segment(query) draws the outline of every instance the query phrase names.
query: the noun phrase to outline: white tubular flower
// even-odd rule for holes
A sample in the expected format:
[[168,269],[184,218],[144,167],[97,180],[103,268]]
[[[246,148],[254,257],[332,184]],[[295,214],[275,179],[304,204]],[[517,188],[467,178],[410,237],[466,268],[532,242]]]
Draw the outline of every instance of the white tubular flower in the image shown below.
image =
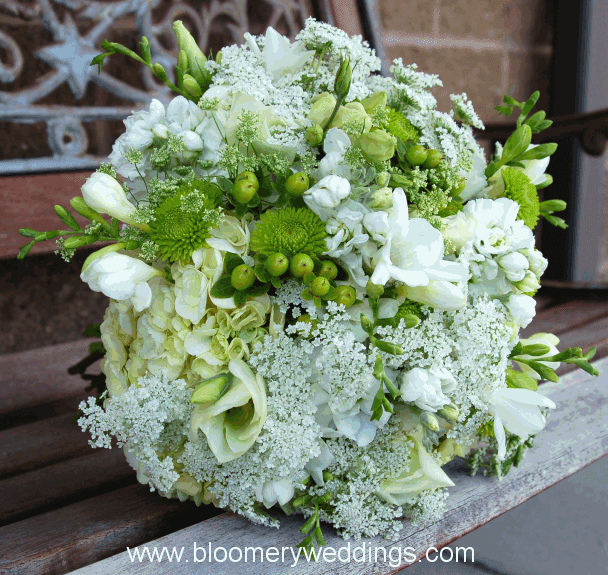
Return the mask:
[[195,406],[191,420],[190,434],[193,441],[198,441],[198,430],[202,431],[207,438],[208,445],[220,463],[224,463],[236,459],[245,453],[252,447],[261,431],[267,416],[267,400],[265,383],[262,377],[254,374],[250,367],[243,360],[231,360],[227,367],[234,377],[227,391],[214,403]]
[[473,154],[473,166],[467,176],[464,190],[459,195],[459,200],[464,203],[476,197],[487,186],[487,180],[485,176],[486,162],[485,158],[478,154]]
[[331,175],[323,178],[314,186],[305,192],[304,196],[304,200],[310,209],[318,215],[324,221],[328,220],[333,209],[349,196],[351,191],[351,186],[348,180],[339,176]]
[[[550,357],[558,354],[559,352],[556,346],[559,344],[559,338],[553,334],[547,333],[537,333],[526,339],[520,339],[520,343],[525,346],[534,345],[544,345],[548,346],[549,350],[546,354],[539,356],[522,355],[517,356],[527,360],[532,360],[541,363],[549,368],[554,370],[558,368],[560,364],[557,362],[544,361],[542,357]],[[523,372],[535,379],[540,380],[541,378],[536,371],[526,364],[516,361],[517,364]]]
[[80,278],[86,282],[93,291],[102,292],[107,296],[118,301],[130,300],[137,312],[141,312],[150,305],[152,297],[151,289],[147,282],[154,276],[164,276],[161,271],[146,264],[141,260],[113,252],[100,250],[85,260]]
[[556,407],[555,403],[538,392],[524,389],[501,388],[493,392],[488,398],[494,418],[494,430],[498,444],[498,456],[502,461],[506,454],[506,438],[505,429],[511,433],[525,440],[531,435],[536,434],[544,428],[546,421],[539,408],[543,407],[552,409]]
[[400,390],[402,393],[401,399],[406,402],[413,403],[422,410],[436,412],[452,402],[444,393],[452,391],[456,388],[457,383],[452,374],[446,368],[431,368],[430,370],[418,368],[415,368],[402,374]]
[[267,73],[276,80],[285,74],[293,72],[301,68],[313,57],[315,51],[306,51],[304,45],[299,42],[291,43],[289,39],[279,33],[270,26],[266,32],[264,48],[261,52],[254,38],[250,33],[245,33],[244,37],[251,51],[257,55],[263,62],[266,68]]
[[121,221],[132,225],[137,223],[131,217],[136,208],[127,198],[124,190],[121,184],[114,178],[107,174],[99,172],[95,172],[86,181],[81,190],[83,198],[88,206],[101,213],[107,214]]
[[257,485],[256,490],[256,499],[264,504],[266,508],[270,508],[277,503],[282,506],[287,504],[292,498],[294,494],[294,485],[292,481],[285,479],[281,480],[267,481]]
[[501,257],[497,261],[498,265],[503,269],[508,280],[512,282],[522,281],[529,267],[528,259],[520,252],[512,252]]
[[535,311],[536,301],[532,297],[525,295],[511,295],[505,305],[516,323],[521,327],[527,327],[535,316]]
[[436,281],[432,280],[427,286],[419,287],[400,286],[397,291],[407,298],[434,308],[449,311],[455,311],[463,308],[466,304],[466,298],[465,294],[461,288],[454,284],[446,281]]
[[415,442],[415,447],[412,452],[410,467],[399,476],[386,480],[380,485],[380,489],[377,495],[386,501],[394,505],[403,505],[421,493],[426,490],[454,486],[454,484],[432,457],[424,448],[418,439],[409,437]]

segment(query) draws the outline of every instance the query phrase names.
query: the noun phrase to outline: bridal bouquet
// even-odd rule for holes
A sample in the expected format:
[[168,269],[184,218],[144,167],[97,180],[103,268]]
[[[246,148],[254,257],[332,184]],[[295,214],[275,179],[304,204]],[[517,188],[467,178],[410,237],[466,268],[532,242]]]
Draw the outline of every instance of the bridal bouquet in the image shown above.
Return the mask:
[[520,461],[554,404],[537,391],[538,380],[557,380],[554,370],[560,362],[573,363],[592,373],[593,350],[557,350],[558,338],[545,332],[523,340],[517,334],[535,315],[534,295],[547,262],[535,246],[533,230],[541,216],[557,225],[566,225],[553,213],[566,208],[562,200],[539,201],[537,190],[552,183],[545,171],[555,144],[532,145],[531,136],[551,125],[542,111],[531,114],[539,93],[522,103],[506,96],[500,113],[519,112],[515,131],[488,164],[471,130],[483,127],[466,95],[452,95],[453,110],[439,113],[430,90],[441,81],[395,59],[390,77],[379,76],[380,62],[365,41],[310,18],[294,44],[272,29],[207,59],[180,21],[173,24],[180,50],[173,76],[152,61],[150,43],[143,37],[140,54],[107,40],[94,65],[117,53],[136,58],[179,95],[164,104],[157,100],[125,120],[126,132],[116,141],[109,161],[90,177],[71,207],[91,222],[84,230],[65,207],[54,208],[68,229],[40,232],[25,227],[20,233],[33,239],[21,252],[22,258],[35,242],[55,238],[62,257],[69,258],[77,247],[100,241],[111,243],[87,257],[80,277],[111,300],[99,329],[105,357],[101,365],[108,390],[82,404],[81,427],[92,434],[92,446],[110,448],[114,437],[141,480],[162,495],[231,509],[256,522],[278,527],[279,521],[265,510],[277,505],[286,513],[303,514],[304,547],[323,543],[321,521],[331,523],[344,537],[395,536],[404,516],[423,523],[439,519],[452,482],[441,466],[457,456],[468,457],[473,470],[501,476]]

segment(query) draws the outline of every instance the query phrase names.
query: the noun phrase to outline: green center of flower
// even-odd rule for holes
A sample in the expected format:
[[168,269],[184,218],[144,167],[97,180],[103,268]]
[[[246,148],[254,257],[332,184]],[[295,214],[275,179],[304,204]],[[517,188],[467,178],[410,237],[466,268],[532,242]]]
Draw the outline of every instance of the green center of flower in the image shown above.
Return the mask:
[[517,202],[520,206],[517,218],[523,220],[525,224],[532,230],[536,227],[540,214],[540,210],[538,194],[535,186],[524,172],[514,167],[507,167],[502,169],[502,174],[505,185],[505,193],[506,197]]

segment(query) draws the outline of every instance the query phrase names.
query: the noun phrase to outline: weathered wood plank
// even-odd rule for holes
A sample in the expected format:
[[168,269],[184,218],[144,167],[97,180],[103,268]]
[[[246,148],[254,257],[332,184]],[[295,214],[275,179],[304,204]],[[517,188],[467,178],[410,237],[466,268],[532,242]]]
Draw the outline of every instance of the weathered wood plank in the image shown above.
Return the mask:
[[[18,228],[28,227],[41,231],[65,228],[53,211],[54,205],[59,204],[69,208],[69,200],[74,197],[80,195],[80,189],[91,172],[80,172],[4,177],[0,178],[0,258],[16,257],[21,245],[28,243],[27,239],[18,234]],[[56,250],[55,241],[37,243],[30,253],[47,253]],[[88,223],[84,218],[76,216],[81,225]]]
[[137,484],[77,503],[0,528],[0,574],[5,575],[51,575],[62,574],[123,550],[126,541],[134,545],[183,528],[212,515],[213,511],[203,507],[198,508],[192,503],[166,499],[150,491],[147,486]]
[[122,449],[97,449],[84,456],[11,477],[0,481],[0,525],[4,525],[94,496],[135,483],[136,479],[135,473],[126,460]]
[[[605,423],[608,416],[608,358],[595,364],[602,372],[598,378],[593,378],[579,370],[565,376],[559,384],[548,384],[541,387],[544,393],[556,402],[558,407],[551,413],[546,429],[536,438],[536,444],[518,468],[513,469],[502,482],[481,476],[470,477],[462,461],[457,460],[446,466],[446,471],[456,484],[450,491],[447,513],[442,520],[426,528],[414,527],[407,521],[397,541],[392,543],[380,538],[365,541],[367,549],[383,548],[387,550],[387,558],[380,552],[378,562],[331,563],[321,558],[317,563],[301,561],[293,571],[301,575],[352,575],[357,574],[374,575],[395,573],[408,564],[391,565],[390,549],[410,547],[419,559],[431,545],[438,549],[514,507],[608,453],[608,428]],[[185,549],[179,568],[165,558],[163,562],[131,562],[127,552],[75,571],[73,575],[114,575],[172,574],[178,572],[182,575],[209,573],[214,575],[231,574],[237,569],[243,569],[243,563],[219,562],[193,562],[193,544],[212,549],[238,547],[244,551],[244,547],[279,548],[278,562],[259,562],[246,564],[247,573],[284,574],[294,561],[288,549],[283,562],[280,557],[282,547],[291,548],[303,537],[297,529],[301,523],[301,517],[281,517],[281,528],[277,531],[253,525],[234,514],[228,513],[163,537],[146,545],[151,550],[155,546],[160,554],[163,547]],[[334,532],[326,528],[326,544],[338,552],[359,546],[364,542],[345,542]],[[134,545],[124,539],[123,548]]]
[[0,478],[26,472],[75,457],[89,454],[91,449],[88,443],[89,436],[82,431],[75,421],[76,411],[36,422],[7,429],[0,433]]
[[[90,338],[16,353],[0,355],[0,418],[7,413],[57,401],[82,392],[87,384],[78,376],[70,376],[67,372],[68,368],[87,356],[89,343],[96,340]],[[88,370],[92,373],[99,372],[98,366],[91,366]]]

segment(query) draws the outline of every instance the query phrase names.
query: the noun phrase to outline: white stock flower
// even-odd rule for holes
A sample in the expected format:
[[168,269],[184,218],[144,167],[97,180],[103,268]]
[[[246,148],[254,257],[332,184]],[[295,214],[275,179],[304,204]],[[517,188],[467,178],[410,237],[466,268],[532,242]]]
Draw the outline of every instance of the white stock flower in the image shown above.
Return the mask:
[[351,186],[348,180],[336,175],[331,175],[323,178],[315,185],[306,191],[304,195],[304,200],[308,207],[320,217],[323,221],[327,221],[335,208],[344,200],[349,197],[351,190]]
[[[557,355],[559,351],[556,346],[559,344],[559,338],[553,334],[547,333],[537,333],[526,339],[520,339],[520,343],[524,346],[535,345],[546,345],[549,349],[548,353],[538,356],[532,356],[525,354],[517,356],[527,360],[533,360],[544,365],[553,370],[557,369],[561,363],[557,362],[545,361],[542,358]],[[522,371],[535,379],[540,380],[541,378],[538,373],[525,363],[515,361]]]
[[102,292],[107,296],[118,301],[130,300],[136,310],[140,312],[150,305],[152,297],[152,293],[147,281],[153,277],[164,275],[161,271],[150,266],[138,259],[122,254],[111,252],[106,252],[95,258],[86,260],[80,278],[86,282],[93,291]]
[[522,328],[530,324],[535,315],[536,311],[535,312],[536,301],[531,296],[518,294],[516,295],[510,295],[508,300],[505,304],[514,321]]
[[434,368],[428,369],[414,368],[401,375],[401,382],[400,390],[403,394],[400,399],[407,402],[413,402],[418,407],[423,410],[436,412],[452,401],[444,394],[450,392],[456,389],[457,384],[452,374],[446,368]]
[[99,172],[94,172],[86,181],[81,190],[82,195],[87,205],[98,212],[109,215],[123,222],[131,224],[135,223],[132,217],[131,217],[136,208],[127,198],[124,190],[121,184],[114,178],[107,174]]
[[487,399],[491,406],[491,411],[494,417],[494,429],[499,448],[498,456],[502,461],[506,454],[506,438],[505,429],[511,433],[525,440],[531,435],[536,434],[544,428],[546,421],[539,408],[543,407],[552,409],[556,407],[554,402],[537,392],[525,389],[501,388],[492,392]]
[[300,42],[291,43],[289,39],[279,33],[271,27],[267,27],[263,51],[261,51],[254,37],[249,33],[245,33],[244,36],[247,44],[253,53],[257,55],[264,63],[267,73],[276,80],[288,73],[292,73],[303,67],[312,57],[315,52],[305,50],[304,44]]

